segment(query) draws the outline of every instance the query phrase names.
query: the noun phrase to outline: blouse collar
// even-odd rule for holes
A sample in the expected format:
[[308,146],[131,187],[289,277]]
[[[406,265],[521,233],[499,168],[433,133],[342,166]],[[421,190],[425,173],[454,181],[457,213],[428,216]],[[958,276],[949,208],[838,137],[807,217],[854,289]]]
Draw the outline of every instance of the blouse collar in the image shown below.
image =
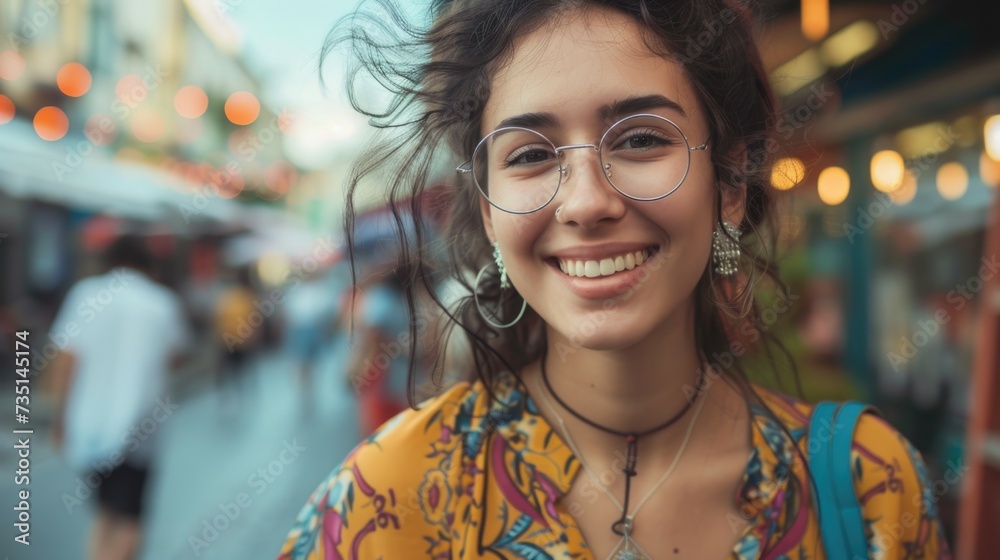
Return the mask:
[[[522,462],[543,477],[535,477],[555,489],[560,497],[569,491],[581,466],[579,461],[557,431],[540,414],[536,403],[525,390],[523,384],[512,375],[506,374],[498,379],[494,389],[495,399],[490,406],[484,429],[492,426],[510,449],[515,450]],[[745,466],[741,483],[734,497],[736,504],[751,517],[765,509],[784,493],[791,472],[798,474],[796,443],[805,429],[800,425],[797,411],[792,403],[771,392],[758,390],[767,404],[790,427],[791,440],[782,427],[760,403],[753,402],[749,405],[752,448]]]

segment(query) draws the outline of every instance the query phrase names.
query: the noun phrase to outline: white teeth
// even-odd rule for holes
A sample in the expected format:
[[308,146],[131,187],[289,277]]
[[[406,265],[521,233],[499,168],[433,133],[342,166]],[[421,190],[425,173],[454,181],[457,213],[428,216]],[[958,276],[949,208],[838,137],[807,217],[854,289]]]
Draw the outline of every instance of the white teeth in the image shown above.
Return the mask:
[[602,276],[606,276],[612,274],[616,272],[614,263],[613,259],[607,258],[609,259],[602,259],[600,262],[600,272]]
[[642,250],[610,258],[606,258],[599,260],[566,260],[558,259],[559,267],[562,272],[570,276],[593,278],[611,275],[626,270],[631,270],[649,258],[648,250]]

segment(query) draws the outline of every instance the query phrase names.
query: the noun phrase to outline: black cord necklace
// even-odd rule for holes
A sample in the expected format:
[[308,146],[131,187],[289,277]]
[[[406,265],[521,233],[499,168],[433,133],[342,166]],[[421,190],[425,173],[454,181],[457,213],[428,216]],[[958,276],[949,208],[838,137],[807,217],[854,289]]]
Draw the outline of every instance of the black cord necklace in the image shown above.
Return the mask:
[[[627,444],[626,464],[621,471],[626,475],[625,484],[625,495],[621,518],[613,523],[611,527],[612,531],[621,536],[627,536],[631,529],[627,526],[631,483],[631,479],[637,474],[636,468],[638,445],[639,438],[662,430],[672,425],[681,419],[691,408],[696,398],[686,399],[686,403],[678,412],[661,424],[649,429],[639,432],[629,432],[617,430],[603,426],[583,416],[562,400],[552,387],[548,379],[546,366],[547,358],[547,348],[543,353],[541,360],[541,377],[547,389],[559,404],[577,418],[590,426],[605,432],[624,437]],[[703,367],[699,374],[694,394],[696,396],[701,393],[704,379]]]

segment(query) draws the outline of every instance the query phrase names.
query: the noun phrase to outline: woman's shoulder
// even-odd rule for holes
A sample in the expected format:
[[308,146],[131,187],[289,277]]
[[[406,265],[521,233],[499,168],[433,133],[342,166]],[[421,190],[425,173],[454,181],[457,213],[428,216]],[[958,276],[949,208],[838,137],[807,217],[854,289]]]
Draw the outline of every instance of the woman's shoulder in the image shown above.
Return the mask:
[[[349,467],[358,474],[369,474],[390,482],[405,483],[409,477],[422,477],[421,471],[438,466],[448,454],[461,451],[462,439],[478,429],[477,421],[485,416],[487,395],[481,382],[461,381],[437,395],[429,398],[418,404],[416,408],[407,408],[387,421],[349,453],[339,470]],[[330,475],[335,478],[338,469]]]
[[[936,510],[936,500],[940,493],[938,487],[958,482],[962,472],[945,472],[944,479],[931,483],[923,457],[902,433],[875,411],[860,415],[854,427],[848,461],[851,471],[856,498],[861,509],[870,547],[895,558],[894,553],[902,550],[919,551],[927,558],[946,558],[948,551]],[[773,390],[756,387],[760,399],[796,440],[803,456],[808,458],[816,446],[829,444],[834,430],[845,428],[834,421],[831,425],[818,425],[813,433],[817,441],[810,441],[810,428],[823,419],[813,418],[817,406]]]
[[[443,507],[455,489],[463,464],[461,456],[478,427],[475,418],[485,416],[488,397],[481,382],[460,382],[442,393],[396,415],[353,449],[348,455],[314,491],[296,519],[279,556],[283,560],[325,557],[325,551],[358,546],[387,546],[386,536],[397,547],[426,547],[424,529],[428,527],[427,517],[449,514]],[[427,504],[442,504],[441,510],[429,511]]]
[[[798,440],[802,436],[806,436],[813,422],[813,416],[819,403],[811,403],[779,391],[754,384],[753,388],[760,401],[750,405],[755,417],[768,416],[772,421],[776,419]],[[870,445],[880,449],[892,448],[896,453],[907,452],[911,447],[905,437],[888,422],[881,417],[873,406],[866,414],[862,414],[855,425],[853,437],[854,445]],[[819,426],[828,429],[833,426]],[[842,404],[839,400],[836,404]]]

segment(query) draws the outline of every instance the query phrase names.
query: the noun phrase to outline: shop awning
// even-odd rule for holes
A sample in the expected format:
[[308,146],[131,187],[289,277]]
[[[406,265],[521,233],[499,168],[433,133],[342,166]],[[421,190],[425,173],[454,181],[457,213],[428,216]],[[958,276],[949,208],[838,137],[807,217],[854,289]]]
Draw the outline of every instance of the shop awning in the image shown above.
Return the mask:
[[78,137],[49,142],[39,139],[29,123],[18,119],[0,126],[0,190],[15,198],[40,200],[63,206],[145,221],[163,221],[179,231],[190,231],[237,220],[240,204],[215,196],[209,186],[198,187],[159,169],[112,159],[84,138]]

